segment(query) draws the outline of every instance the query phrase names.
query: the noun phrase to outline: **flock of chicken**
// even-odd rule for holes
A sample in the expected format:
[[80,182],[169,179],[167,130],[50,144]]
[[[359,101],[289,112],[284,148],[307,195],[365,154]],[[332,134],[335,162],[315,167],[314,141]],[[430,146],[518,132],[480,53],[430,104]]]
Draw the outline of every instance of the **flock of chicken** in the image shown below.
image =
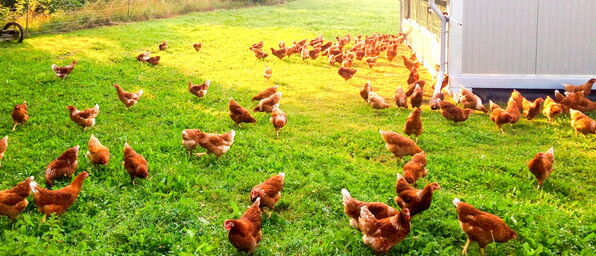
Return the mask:
[[[399,211],[381,202],[365,202],[354,199],[346,189],[342,189],[344,210],[350,221],[350,225],[362,232],[364,242],[376,252],[385,253],[407,236],[410,231],[410,218],[428,209],[431,205],[433,192],[441,188],[438,183],[429,183],[422,189],[415,189],[416,181],[429,173],[426,168],[426,153],[416,144],[417,138],[424,132],[421,117],[425,81],[419,79],[418,69],[420,64],[413,52],[408,56],[401,56],[405,67],[410,70],[407,90],[397,87],[394,98],[398,107],[408,108],[408,100],[414,109],[408,117],[404,129],[404,134],[416,136],[416,141],[395,132],[379,130],[387,149],[400,159],[406,155],[414,156],[403,167],[403,174],[397,174],[395,203],[403,210]],[[390,62],[397,56],[397,47],[403,44],[404,35],[376,34],[369,36],[356,36],[352,48],[344,51],[344,47],[352,42],[352,36],[337,37],[337,42],[325,42],[321,36],[309,41],[304,39],[287,48],[283,40],[277,49],[271,48],[271,53],[280,59],[299,53],[303,59],[315,59],[321,55],[328,56],[329,64],[342,63],[337,73],[347,81],[358,71],[351,68],[354,60],[364,60],[371,69],[383,51]],[[544,100],[539,98],[533,102],[527,100],[518,91],[513,91],[505,110],[490,101],[491,119],[503,133],[502,126],[507,123],[515,124],[520,118],[522,112],[529,121],[542,112],[552,122],[555,117],[565,112],[570,113],[575,130],[584,134],[596,132],[596,122],[581,112],[596,110],[596,103],[589,101],[585,96],[589,95],[595,79],[591,79],[586,84],[578,86],[566,85],[565,96],[556,91],[555,100],[548,97]],[[74,203],[88,174],[83,172],[76,176],[70,185],[58,190],[43,189],[30,177],[11,189],[0,191],[0,213],[14,220],[28,205],[27,197],[32,193],[39,210],[44,214],[44,219],[51,214],[61,215]],[[225,220],[224,226],[228,231],[228,239],[238,250],[250,253],[254,252],[262,236],[261,227],[261,207],[272,209],[280,198],[285,174],[281,173],[252,188],[250,198],[253,203],[239,220]],[[505,242],[516,237],[516,233],[508,227],[502,219],[489,213],[482,212],[456,198],[453,202],[457,208],[461,228],[469,236],[463,252],[467,251],[470,241],[478,242],[482,251],[490,242]],[[479,97],[464,88],[459,95],[454,95],[455,102],[460,103],[464,109],[446,100],[442,91],[433,95],[429,102],[432,110],[440,109],[446,119],[456,122],[464,122],[474,110],[489,112],[483,105]],[[182,143],[190,155],[197,146],[205,148],[207,153],[194,153],[198,156],[212,154],[219,157],[227,152],[234,142],[235,130],[222,134],[205,133],[198,129],[187,129],[182,131]],[[287,116],[279,107],[282,94],[277,85],[262,91],[251,99],[260,101],[253,111],[271,113],[270,121],[279,137],[279,131],[287,123]],[[78,166],[79,145],[69,149],[47,166],[44,182],[49,189],[55,179],[72,178]],[[144,157],[136,152],[126,143],[124,147],[123,165],[130,176],[133,186],[135,178],[148,178],[148,164]],[[552,148],[546,152],[537,154],[529,163],[528,167],[536,177],[540,186],[553,170],[554,152]],[[85,130],[95,125],[95,120],[99,112],[99,104],[92,108],[79,110],[69,104],[70,119]],[[91,163],[107,165],[111,152],[92,134],[88,143],[87,156]],[[256,123],[250,112],[230,98],[229,103],[229,116],[239,126],[243,123]],[[385,109],[389,107],[384,98],[374,92],[369,81],[360,92],[361,97],[374,109]],[[115,85],[119,99],[129,108],[137,104],[144,92],[130,93]],[[12,113],[14,129],[29,119],[27,106],[26,102],[15,106]],[[205,97],[210,85],[210,79],[200,84],[187,83],[189,92],[200,98]],[[64,80],[73,70],[78,61],[74,61],[66,67],[51,66],[57,76]],[[161,56],[150,57],[150,51],[137,55],[137,60],[157,65]],[[262,41],[248,48],[260,59],[267,58]],[[0,140],[0,162],[3,157],[8,143],[8,135]],[[272,70],[266,66],[264,77],[268,80],[272,75]],[[169,47],[165,41],[159,45],[160,50],[165,50]],[[192,44],[196,51],[201,51],[202,44]],[[447,76],[441,89],[447,85]]]
[[[385,140],[387,149],[399,158],[409,155],[413,156],[410,161],[403,166],[403,175],[397,174],[396,193],[395,203],[403,210],[399,211],[381,202],[365,202],[354,199],[346,189],[342,189],[344,210],[350,221],[351,226],[361,231],[363,235],[362,241],[378,253],[386,253],[395,245],[404,239],[410,231],[410,217],[427,210],[431,205],[433,192],[441,188],[438,183],[427,184],[422,190],[413,187],[418,179],[426,176],[428,172],[426,168],[426,154],[416,143],[417,139],[424,131],[421,119],[421,109],[426,81],[419,79],[418,69],[420,64],[414,51],[408,56],[401,55],[404,65],[410,72],[407,82],[408,86],[406,92],[400,85],[396,90],[394,97],[396,106],[408,109],[408,101],[414,109],[406,119],[404,133],[409,136],[415,135],[416,141],[395,132],[380,130],[381,136]],[[563,113],[570,113],[572,127],[581,134],[596,133],[596,122],[581,112],[596,110],[596,102],[592,102],[585,97],[590,94],[595,79],[591,79],[581,86],[565,85],[565,97],[556,90],[555,95],[556,101],[547,96],[546,100],[539,98],[532,102],[523,97],[520,92],[514,90],[505,109],[490,101],[490,118],[504,134],[502,127],[506,123],[514,124],[520,120],[522,113],[530,121],[542,112],[550,122]],[[351,42],[351,36],[337,37],[337,41],[325,43],[320,36],[310,41],[306,39],[293,43],[292,47],[286,47],[283,41],[279,43],[279,49],[271,48],[271,53],[280,59],[299,53],[303,60],[316,58],[321,54],[329,56],[329,64],[342,63],[337,73],[347,81],[358,71],[351,67],[354,58],[361,60],[366,57],[365,61],[371,69],[382,51],[386,51],[387,60],[392,61],[397,54],[397,47],[403,43],[403,35],[374,34],[369,37],[356,36],[352,49],[343,52],[342,48]],[[460,227],[469,236],[462,253],[466,253],[471,240],[477,242],[483,255],[485,246],[492,242],[505,242],[518,236],[500,217],[479,210],[455,197],[453,201],[457,208]],[[453,97],[456,103],[461,104],[463,109],[446,100],[442,90],[448,85],[449,76],[445,76],[439,93],[433,94],[429,101],[432,110],[440,109],[441,115],[452,122],[464,122],[476,110],[489,113],[479,97],[465,88]],[[554,149],[550,147],[549,151],[537,153],[528,163],[528,169],[537,178],[538,189],[553,171]],[[372,91],[372,84],[368,81],[360,91],[361,97],[374,109],[385,109],[390,107],[381,96]],[[259,60],[265,58],[269,55],[263,51],[263,41],[252,45],[250,49]],[[264,77],[270,79],[272,72],[270,68],[266,67]],[[230,241],[241,250],[234,238],[230,236]],[[254,252],[254,247],[243,251]]]
[[[505,110],[491,100],[489,105],[491,113],[490,118],[497,126],[503,134],[503,124],[514,124],[518,122],[523,114],[528,120],[532,120],[541,113],[552,123],[556,117],[564,113],[570,114],[572,127],[580,134],[596,133],[596,122],[583,113],[596,110],[596,102],[590,101],[587,97],[590,93],[596,79],[592,79],[581,85],[563,85],[566,91],[564,96],[556,89],[554,101],[549,95],[546,99],[538,98],[531,102],[524,97],[517,90],[513,90]],[[482,103],[481,98],[465,88],[461,88],[460,93],[453,95],[454,101],[461,104],[463,108],[445,100],[443,91],[433,94],[429,101],[431,109],[435,110],[440,109],[442,115],[448,120],[455,122],[465,122],[475,109],[484,113],[490,112]],[[419,136],[423,131],[418,108],[422,105],[425,81],[418,79],[417,69],[413,66],[408,81],[416,81],[409,84],[405,94],[401,87],[397,88],[394,97],[396,107],[408,108],[408,99],[415,110],[410,115],[406,124],[405,133],[409,135],[413,134]],[[384,98],[373,92],[369,81],[362,87],[360,94],[367,103],[375,109],[384,109],[389,107]],[[448,76],[446,76],[441,91],[447,84]]]
[[[329,65],[340,63],[338,74],[347,81],[353,77],[358,70],[351,68],[354,60],[363,61],[371,68],[376,64],[378,58],[383,51],[386,51],[386,55],[390,63],[398,54],[398,46],[402,44],[404,39],[403,35],[381,34],[374,33],[370,37],[359,35],[355,37],[353,46],[349,49],[344,51],[343,48],[352,42],[352,35],[348,34],[342,37],[336,37],[336,42],[329,41],[325,43],[321,35],[311,40],[305,39],[298,41],[294,40],[291,47],[287,47],[284,41],[279,42],[279,49],[270,48],[273,55],[281,59],[292,56],[294,54],[299,54],[303,60],[311,59],[315,60],[320,56],[328,56]],[[252,50],[256,58],[263,59],[270,56],[262,50],[265,42],[261,41],[252,45],[249,49]],[[408,62],[417,67],[421,64],[416,59],[410,60],[403,56],[404,62]],[[265,77],[270,76],[272,70],[266,69]],[[410,56],[415,58],[415,55]]]
[[[88,176],[88,172],[83,172],[76,176],[70,185],[58,190],[52,190],[41,188],[34,180],[33,176],[28,178],[11,189],[0,191],[0,215],[5,215],[14,220],[28,205],[27,197],[33,192],[34,200],[40,211],[44,214],[43,221],[52,214],[61,215],[74,203],[81,189],[83,182]],[[222,134],[203,133],[198,129],[187,129],[182,131],[183,144],[189,153],[199,145],[206,149],[207,153],[196,153],[197,156],[208,154],[213,154],[219,157],[228,151],[234,140],[235,130]],[[55,179],[71,179],[78,167],[78,156],[80,147],[78,145],[67,150],[47,166],[45,173],[45,181],[47,188],[53,187]],[[259,104],[254,108],[254,112],[262,112],[271,113],[270,120],[279,137],[279,129],[284,127],[287,121],[287,115],[279,109],[279,102],[281,98],[281,92],[277,92],[278,85],[266,89],[253,97],[252,101],[259,100]],[[148,164],[145,158],[126,143],[124,149],[123,166],[128,173],[134,186],[134,178],[148,178]],[[85,130],[95,125],[100,109],[98,103],[92,108],[80,110],[70,105],[66,107],[70,113],[70,119]],[[92,164],[101,165],[107,165],[110,157],[110,151],[92,134],[88,143],[88,151],[86,155]],[[236,124],[257,122],[249,112],[230,98],[229,105],[229,116]],[[272,207],[278,199],[270,199],[267,193],[271,193],[270,184],[273,178],[261,185],[257,186],[251,195],[254,202],[260,196],[263,205]],[[125,91],[119,85],[114,84],[119,99],[128,109],[136,104],[143,94],[143,90],[133,93]],[[12,131],[16,130],[17,125],[25,123],[29,118],[27,102],[15,106],[12,112],[12,117],[14,124]],[[200,98],[205,96],[210,85],[210,81],[206,80],[203,84],[196,85],[189,81],[188,88],[189,92]],[[73,71],[78,61],[74,61],[65,67],[51,66],[57,77],[64,79]],[[149,57],[150,51],[137,56],[137,60],[157,65],[161,56]],[[0,140],[0,164],[8,145],[8,135]],[[159,45],[160,51],[168,48],[166,41]],[[196,51],[201,50],[201,44],[192,44]],[[232,227],[234,221],[230,221],[227,226]],[[280,180],[284,181],[282,172]]]

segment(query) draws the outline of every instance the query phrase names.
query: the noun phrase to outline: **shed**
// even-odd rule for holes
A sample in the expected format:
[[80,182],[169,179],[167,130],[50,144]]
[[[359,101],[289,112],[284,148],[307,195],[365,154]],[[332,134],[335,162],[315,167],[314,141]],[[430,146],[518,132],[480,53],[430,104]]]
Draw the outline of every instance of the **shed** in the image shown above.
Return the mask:
[[[425,66],[439,78],[442,51],[444,51],[444,72],[449,75],[450,89],[457,92],[462,87],[473,89],[484,89],[496,91],[500,89],[563,89],[562,84],[582,84],[596,76],[596,27],[594,23],[596,0],[522,0],[423,0],[400,0],[402,9],[402,30],[407,36],[407,41],[425,62]],[[441,47],[441,18],[429,7],[434,4],[446,20],[444,39],[444,47]]]

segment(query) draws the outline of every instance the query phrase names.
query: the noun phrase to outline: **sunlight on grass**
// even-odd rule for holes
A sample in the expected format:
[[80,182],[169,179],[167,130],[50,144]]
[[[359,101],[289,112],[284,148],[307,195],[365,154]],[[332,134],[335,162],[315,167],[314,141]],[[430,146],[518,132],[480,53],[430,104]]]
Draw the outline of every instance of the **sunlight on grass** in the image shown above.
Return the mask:
[[[108,39],[101,37],[88,37],[61,35],[57,35],[55,36],[41,37],[28,39],[27,44],[31,45],[33,49],[40,51],[44,51],[52,55],[57,56],[58,59],[65,59],[72,60],[84,58],[88,58],[99,64],[107,64],[115,62],[120,62],[125,56],[107,56],[105,52],[121,52],[124,50],[119,47],[117,41]],[[59,66],[64,66],[69,63],[59,64]]]

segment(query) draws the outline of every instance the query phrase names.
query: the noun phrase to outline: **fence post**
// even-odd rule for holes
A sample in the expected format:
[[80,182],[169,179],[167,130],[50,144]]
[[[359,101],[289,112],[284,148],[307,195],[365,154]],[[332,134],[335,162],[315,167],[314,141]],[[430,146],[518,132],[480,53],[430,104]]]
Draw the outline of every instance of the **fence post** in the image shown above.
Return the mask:
[[28,31],[29,15],[29,0],[27,0],[26,5],[26,22],[25,35],[28,35]]
[[131,0],[128,0],[127,16],[128,21],[130,21],[131,15],[130,17],[130,12]]

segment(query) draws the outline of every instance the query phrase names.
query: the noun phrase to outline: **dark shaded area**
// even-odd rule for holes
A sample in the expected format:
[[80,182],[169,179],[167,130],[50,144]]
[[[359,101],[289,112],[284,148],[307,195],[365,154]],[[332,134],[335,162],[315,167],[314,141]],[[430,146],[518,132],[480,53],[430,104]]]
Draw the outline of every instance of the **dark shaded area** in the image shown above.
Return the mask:
[[[507,102],[510,96],[513,89],[505,89],[483,88],[473,88],[473,92],[481,98],[483,102],[488,102],[490,99],[494,102]],[[517,89],[527,100],[533,101],[539,97],[546,98],[547,95],[554,99],[554,90],[548,89]],[[596,92],[593,90],[587,98],[592,101],[596,101]],[[563,93],[566,91],[561,88],[559,92]]]

